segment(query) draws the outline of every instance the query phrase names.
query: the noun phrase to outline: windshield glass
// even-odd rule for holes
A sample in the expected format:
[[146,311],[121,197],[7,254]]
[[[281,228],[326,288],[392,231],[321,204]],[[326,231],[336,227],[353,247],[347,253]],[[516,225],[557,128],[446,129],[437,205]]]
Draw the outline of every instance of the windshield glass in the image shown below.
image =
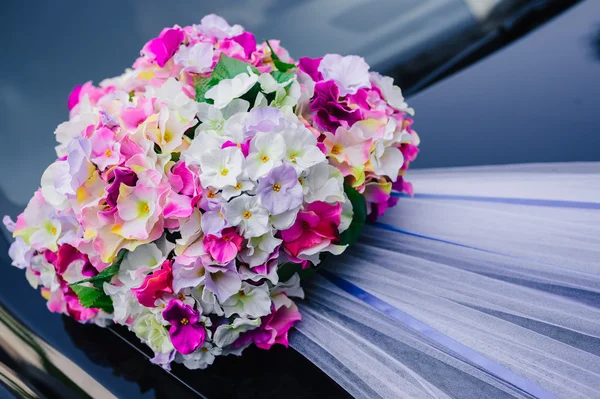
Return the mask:
[[188,0],[156,1],[132,1],[108,0],[100,2],[40,2],[34,8],[19,1],[3,5],[4,22],[0,28],[5,38],[3,61],[0,65],[0,109],[2,145],[0,190],[15,204],[23,205],[37,188],[43,171],[54,159],[54,128],[68,117],[67,98],[73,87],[90,80],[96,83],[107,77],[119,75],[130,66],[146,41],[155,37],[164,26],[197,24],[204,14],[216,13],[254,33],[259,40],[279,38],[293,57],[310,56],[317,57],[329,52],[364,56],[373,69],[394,76],[405,92],[454,56],[492,31],[530,1],[516,0],[347,0],[307,0],[285,1],[261,0],[221,0],[218,4]]

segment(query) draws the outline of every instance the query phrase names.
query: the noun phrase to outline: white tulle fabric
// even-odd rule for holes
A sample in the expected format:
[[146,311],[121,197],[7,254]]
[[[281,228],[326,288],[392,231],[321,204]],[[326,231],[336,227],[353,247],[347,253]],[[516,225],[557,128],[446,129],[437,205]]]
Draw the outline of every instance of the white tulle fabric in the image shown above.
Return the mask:
[[[600,163],[575,163],[463,168],[413,171],[410,176],[420,197],[404,198],[377,223],[366,226],[361,241],[329,264],[328,270],[536,385],[548,393],[545,397],[574,398],[600,398],[600,209],[584,209],[559,203],[528,205],[503,202],[496,197],[581,202],[600,204]],[[303,317],[292,337],[292,346],[320,367],[356,398],[528,398],[533,396],[400,322],[388,317],[318,275],[306,285],[307,299],[301,306]],[[451,196],[490,197],[490,201],[457,199]]]

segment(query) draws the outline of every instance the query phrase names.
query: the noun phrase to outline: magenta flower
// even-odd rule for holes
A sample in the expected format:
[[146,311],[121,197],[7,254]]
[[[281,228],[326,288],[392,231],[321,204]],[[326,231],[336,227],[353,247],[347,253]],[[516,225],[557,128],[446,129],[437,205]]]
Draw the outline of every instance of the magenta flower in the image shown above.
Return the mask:
[[184,32],[179,28],[164,28],[158,38],[153,39],[146,43],[141,52],[148,57],[151,61],[155,61],[162,68],[172,57],[178,49],[180,44],[184,39]]
[[297,257],[301,251],[327,243],[336,242],[339,238],[339,234],[338,227],[340,223],[342,209],[339,203],[333,205],[318,201],[310,204],[306,210],[298,213],[295,223],[287,230],[281,232],[281,237],[284,241],[283,246],[293,257]]
[[222,231],[220,236],[209,234],[205,236],[203,241],[204,249],[218,262],[222,264],[228,263],[233,260],[241,249],[243,238],[236,233],[235,229],[231,228],[227,228]]
[[261,318],[261,324],[260,328],[243,333],[237,341],[233,345],[234,348],[243,346],[250,342],[254,342],[257,347],[267,350],[277,343],[288,347],[288,333],[292,326],[298,321],[302,319],[301,315],[295,303],[288,298],[285,294],[280,294],[274,300],[275,304],[272,308],[272,312],[268,315]]
[[318,58],[314,59],[307,57],[303,57],[299,59],[298,68],[307,74],[316,82],[322,81],[323,77],[321,72],[319,72],[319,68],[322,58]]
[[168,304],[166,308],[162,313],[165,320],[169,322],[171,326],[169,331],[171,340],[176,350],[183,354],[190,354],[197,350],[204,342],[206,337],[206,332],[205,327],[198,323],[199,319],[199,313],[179,299],[172,299]]
[[172,260],[165,260],[160,270],[153,273],[147,276],[141,286],[131,290],[141,304],[147,307],[155,307],[156,300],[161,298],[164,295],[173,293],[173,287]]
[[245,59],[250,59],[252,53],[256,51],[256,40],[253,34],[249,32],[244,32],[230,39],[239,44],[243,48],[245,55]]
[[352,126],[354,123],[363,119],[362,113],[360,109],[352,109],[347,105],[345,101],[339,101],[339,89],[334,81],[326,81],[315,84],[314,97],[310,106],[310,110],[315,113],[314,120],[321,129],[334,133],[341,126],[343,121],[348,126]]

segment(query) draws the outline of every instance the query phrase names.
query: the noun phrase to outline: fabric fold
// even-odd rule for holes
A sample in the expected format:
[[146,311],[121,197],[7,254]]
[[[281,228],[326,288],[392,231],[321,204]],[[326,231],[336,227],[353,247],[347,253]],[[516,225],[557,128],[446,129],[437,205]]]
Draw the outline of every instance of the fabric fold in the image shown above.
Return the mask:
[[[600,398],[600,211],[590,208],[542,206],[507,202],[487,202],[414,197],[404,198],[379,221],[394,228],[387,230],[376,224],[366,226],[361,241],[329,265],[326,272],[345,280],[553,395],[560,398]],[[292,337],[292,346],[314,362],[354,396],[360,398],[454,398],[545,397],[539,393],[529,394],[503,379],[491,374],[476,364],[353,297],[319,275],[307,285],[307,299],[300,307],[304,317]],[[600,164],[555,164],[451,169],[416,172],[415,187],[441,187],[439,194],[520,198],[542,200],[600,202]],[[556,181],[561,181],[561,191],[556,190]]]

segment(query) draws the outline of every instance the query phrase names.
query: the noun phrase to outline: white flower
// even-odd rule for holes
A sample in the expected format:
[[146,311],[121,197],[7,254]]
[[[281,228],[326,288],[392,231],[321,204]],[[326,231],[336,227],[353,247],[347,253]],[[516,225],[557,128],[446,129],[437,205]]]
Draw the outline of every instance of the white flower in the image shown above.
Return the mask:
[[286,146],[285,141],[281,135],[270,132],[258,132],[252,140],[250,151],[247,158],[248,175],[251,179],[256,180],[261,177],[265,176],[275,167],[280,165],[286,152]]
[[317,139],[308,129],[301,125],[300,125],[295,128],[283,131],[282,134],[285,141],[286,151],[284,160],[293,165],[299,175],[303,171],[317,164],[325,161],[325,156],[317,146]]
[[143,310],[143,308],[138,301],[129,288],[125,286],[116,286],[108,283],[104,283],[103,288],[104,292],[111,297],[114,309],[113,320],[117,323],[122,325],[126,324],[129,317],[134,317],[140,314]]
[[290,279],[285,282],[281,282],[271,289],[271,296],[273,297],[283,293],[288,297],[295,297],[299,298],[304,299],[304,292],[300,285],[300,278],[297,272]]
[[230,317],[235,314],[237,314],[241,317],[246,317],[257,318],[268,315],[271,310],[271,301],[267,284],[265,283],[260,286],[254,286],[247,283],[243,283],[242,290],[229,298],[223,303],[223,308],[225,312],[225,317]]
[[203,284],[196,289],[192,290],[191,294],[193,298],[197,301],[201,309],[201,313],[204,315],[216,314],[218,316],[223,316],[224,312],[222,308],[217,299],[216,295],[212,292],[206,288]]
[[67,155],[67,147],[71,140],[77,137],[81,136],[82,131],[91,125],[97,125],[99,118],[98,112],[94,111],[90,104],[88,95],[85,95],[81,100],[77,107],[79,112],[68,121],[59,124],[54,133],[58,142],[60,143],[56,148],[57,157],[61,158]]
[[199,209],[195,208],[191,216],[188,218],[182,220],[180,226],[179,232],[181,233],[181,237],[176,240],[176,253],[182,253],[184,249],[195,241],[199,238],[202,232],[202,226],[201,219],[202,215]]
[[301,95],[300,85],[297,81],[293,81],[293,82],[288,88],[281,87],[276,90],[276,94],[275,99],[271,102],[270,106],[280,109],[284,114],[289,115],[294,115],[293,111],[293,107],[297,105]]
[[182,45],[179,50],[175,53],[174,58],[175,62],[180,65],[183,66],[185,71],[196,73],[203,73],[209,71],[212,66],[214,52],[213,43],[199,42],[190,47]]
[[200,157],[200,164],[201,170],[200,179],[204,188],[210,186],[221,189],[227,186],[235,186],[237,183],[237,178],[242,172],[244,161],[244,156],[240,149],[236,147],[226,147],[228,148],[210,151],[205,151]]
[[241,195],[235,198],[225,205],[225,213],[227,221],[234,226],[240,225],[243,234],[245,238],[257,237],[267,233],[270,229],[269,218],[268,211],[260,205],[258,196]]
[[300,208],[298,207],[277,215],[271,215],[269,219],[272,226],[277,230],[286,230],[291,227],[294,223],[296,219],[297,214]]
[[393,182],[395,182],[402,167],[404,162],[404,157],[401,151],[396,147],[385,147],[380,156],[376,150],[370,156],[370,161],[374,172],[378,175],[388,176]]
[[163,85],[157,88],[150,85],[146,86],[145,98],[155,98],[167,104],[170,110],[175,111],[184,121],[191,121],[195,116],[197,112],[197,106],[195,101],[186,95],[185,84],[171,77],[163,83]]
[[244,32],[244,27],[237,25],[230,26],[225,19],[214,14],[210,14],[202,18],[200,25],[193,25],[193,28],[198,32],[202,33],[207,36],[214,37],[220,40],[230,37],[236,36]]
[[201,156],[206,152],[210,152],[221,149],[222,143],[220,139],[217,136],[209,134],[198,134],[192,142],[189,148],[182,153],[181,158],[187,165],[201,166]]
[[198,110],[197,115],[200,121],[202,122],[197,129],[197,132],[203,131],[208,133],[212,133],[220,136],[224,134],[225,124],[226,120],[238,114],[247,112],[250,104],[246,101],[241,99],[235,99],[223,109],[218,109],[213,105],[206,103],[198,103]]
[[282,243],[282,240],[274,237],[272,229],[266,233],[258,237],[251,238],[246,245],[246,248],[241,251],[239,255],[241,260],[248,264],[251,268],[265,263],[274,250]]
[[166,257],[154,243],[143,245],[138,247],[132,252],[127,253],[120,267],[118,274],[119,280],[128,288],[137,288],[142,284],[147,274],[159,268],[160,268]]
[[75,195],[71,187],[71,177],[69,173],[69,165],[67,160],[53,162],[44,172],[41,179],[41,186],[42,194],[46,202],[48,203],[58,210],[64,210],[69,208],[69,198],[66,194]]
[[222,194],[223,198],[228,201],[232,198],[238,196],[244,192],[250,192],[254,189],[255,185],[252,181],[248,179],[246,172],[244,170],[238,177],[235,185],[228,186],[223,189]]
[[222,348],[230,345],[236,341],[242,333],[255,329],[261,325],[261,319],[251,319],[239,317],[234,319],[232,323],[219,326],[216,330],[213,339],[215,344]]
[[258,82],[258,75],[254,74],[248,66],[248,72],[239,74],[232,79],[222,79],[219,83],[208,90],[205,95],[206,98],[214,100],[214,106],[218,109],[222,109],[235,99],[241,97],[251,89]]
[[187,355],[182,355],[178,353],[176,359],[177,362],[182,363],[189,369],[193,370],[200,369],[204,369],[213,364],[216,356],[220,356],[222,353],[222,349],[206,341],[203,344],[201,348],[191,354]]
[[135,334],[144,342],[156,353],[169,353],[174,350],[168,331],[164,324],[166,324],[160,312],[155,313],[149,310],[146,311],[146,312],[136,318],[132,328]]
[[351,202],[346,198],[344,202],[341,203],[342,207],[342,211],[340,224],[337,230],[341,233],[348,229],[353,219],[354,213],[353,206]]
[[371,82],[378,88],[389,105],[399,111],[405,112],[411,115],[414,115],[414,110],[408,107],[408,104],[406,103],[401,90],[398,86],[394,85],[394,79],[387,76],[383,76],[373,71],[370,75]]
[[11,245],[9,249],[9,255],[12,260],[12,265],[20,269],[26,268],[30,265],[32,257],[35,251],[28,245],[25,242],[21,237],[16,237],[15,241]]
[[318,69],[322,74],[324,80],[334,80],[338,85],[340,92],[340,96],[345,96],[349,94],[355,94],[359,89],[371,87],[369,76],[369,66],[362,57],[356,56],[343,56],[336,54],[328,54],[323,57]]
[[49,288],[52,293],[60,289],[60,284],[58,280],[54,266],[46,260],[44,255],[38,255],[33,257],[31,263],[31,267],[32,271],[39,273],[39,281],[44,287]]
[[305,197],[304,200],[309,203],[320,201],[329,203],[344,202],[345,198],[343,185],[344,179],[340,171],[336,168],[326,163],[321,163],[310,168],[306,176],[301,178]]
[[268,94],[269,93],[275,92],[281,88],[284,88],[290,85],[294,81],[293,77],[286,81],[282,83],[277,82],[277,81],[271,74],[267,73],[262,73],[258,79],[258,83],[259,83],[263,92]]

